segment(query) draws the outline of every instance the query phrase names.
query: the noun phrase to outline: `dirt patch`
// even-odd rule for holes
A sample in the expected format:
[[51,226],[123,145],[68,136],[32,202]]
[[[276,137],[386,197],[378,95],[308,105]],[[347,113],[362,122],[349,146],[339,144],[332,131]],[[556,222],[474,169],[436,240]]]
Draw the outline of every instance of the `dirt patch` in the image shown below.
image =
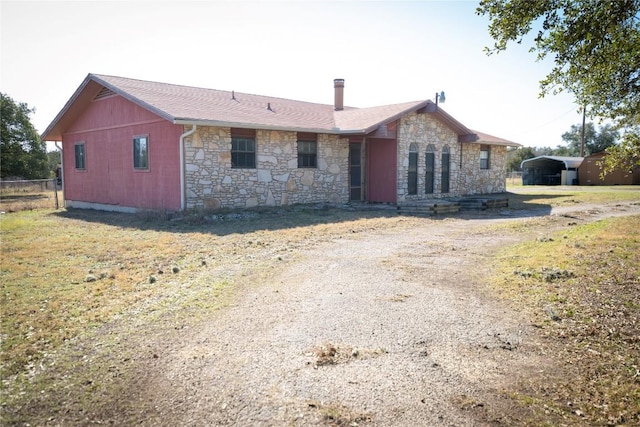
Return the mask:
[[341,363],[347,363],[356,360],[361,360],[381,355],[386,353],[386,350],[382,349],[370,349],[356,348],[346,345],[337,345],[330,343],[324,343],[324,344],[314,347],[311,352],[305,354],[314,358],[314,362],[309,362],[315,369],[321,366],[334,365]]

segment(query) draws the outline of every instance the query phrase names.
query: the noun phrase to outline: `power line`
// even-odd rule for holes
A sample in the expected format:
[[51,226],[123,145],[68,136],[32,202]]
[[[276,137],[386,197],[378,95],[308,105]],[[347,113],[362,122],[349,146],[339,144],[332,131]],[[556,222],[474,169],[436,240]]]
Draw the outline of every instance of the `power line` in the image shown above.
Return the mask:
[[547,126],[555,122],[561,118],[565,116],[572,111],[575,112],[575,107],[573,107],[569,110],[568,110],[560,115],[549,121],[544,124],[538,126],[525,131],[516,136],[521,136],[538,130]]

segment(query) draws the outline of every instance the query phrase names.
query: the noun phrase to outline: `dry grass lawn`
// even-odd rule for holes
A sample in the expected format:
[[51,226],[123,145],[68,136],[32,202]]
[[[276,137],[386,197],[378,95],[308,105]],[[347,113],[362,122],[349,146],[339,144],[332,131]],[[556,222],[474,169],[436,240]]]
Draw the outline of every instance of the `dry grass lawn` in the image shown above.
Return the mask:
[[[365,211],[310,207],[296,207],[210,216],[195,215],[173,220],[164,215],[131,215],[75,210],[30,210],[0,215],[1,254],[0,283],[2,390],[0,399],[2,424],[19,423],[26,412],[38,410],[27,406],[34,396],[52,396],[54,391],[76,384],[85,384],[65,399],[84,400],[93,389],[91,368],[79,369],[75,346],[81,339],[112,347],[122,361],[133,357],[135,336],[121,339],[109,336],[109,324],[126,321],[135,330],[152,329],[158,333],[190,326],[226,305],[245,277],[256,283],[265,280],[285,263],[295,261],[299,249],[349,233],[361,233],[380,228],[392,228],[404,233],[419,224],[419,218],[398,216],[394,211]],[[529,378],[504,391],[527,415],[523,418],[509,418],[509,414],[494,414],[496,419],[510,420],[514,425],[540,425],[561,423],[565,412],[580,411],[586,424],[640,424],[640,241],[637,217],[605,221],[573,228],[572,232],[506,250],[498,260],[499,270],[493,281],[496,292],[527,313],[547,337],[543,351],[557,352],[568,361],[566,374],[552,383]],[[640,191],[634,187],[582,188],[518,188],[509,196],[512,209],[630,201],[640,201]],[[102,393],[123,392],[115,387]]]
[[513,388],[503,391],[517,404],[519,417],[503,414],[499,417],[508,423],[530,425],[564,425],[578,414],[582,425],[638,425],[640,421],[640,234],[638,230],[639,215],[605,220],[572,228],[567,232],[557,233],[504,250],[498,261],[493,288],[513,306],[528,314],[533,324],[540,329],[544,340],[538,344],[542,353],[563,362],[561,372],[550,372],[541,365],[539,373],[522,375]]

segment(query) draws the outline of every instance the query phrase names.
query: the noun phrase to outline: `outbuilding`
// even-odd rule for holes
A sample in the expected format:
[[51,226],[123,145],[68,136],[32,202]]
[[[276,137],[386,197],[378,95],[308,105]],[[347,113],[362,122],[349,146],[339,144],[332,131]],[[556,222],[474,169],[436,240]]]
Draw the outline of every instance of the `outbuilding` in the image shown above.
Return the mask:
[[601,163],[606,156],[606,152],[601,152],[585,157],[579,172],[579,180],[581,185],[640,185],[640,167],[636,166],[633,170],[617,170],[602,176],[602,168]]
[[544,156],[538,156],[521,162],[523,185],[578,185],[578,170],[583,161],[583,157]]

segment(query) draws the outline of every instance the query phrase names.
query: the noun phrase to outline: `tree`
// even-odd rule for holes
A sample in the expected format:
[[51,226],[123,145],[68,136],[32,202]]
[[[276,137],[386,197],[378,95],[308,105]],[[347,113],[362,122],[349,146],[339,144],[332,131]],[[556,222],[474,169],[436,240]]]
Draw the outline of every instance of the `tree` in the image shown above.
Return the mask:
[[41,141],[39,136],[29,117],[34,110],[29,108],[26,103],[16,103],[12,98],[0,92],[0,178],[17,177],[28,179],[48,178],[49,174],[48,169],[48,160],[45,143]]
[[521,165],[522,161],[531,158],[536,157],[535,153],[533,148],[529,147],[520,147],[515,150],[508,151],[507,156],[507,160],[506,169],[509,171],[521,171]]
[[553,151],[551,155],[554,156],[569,157],[573,157],[577,156],[569,147],[563,146],[557,146]]
[[547,156],[554,155],[554,149],[550,147],[534,147],[534,152],[535,156]]
[[[598,131],[592,122],[585,123],[585,155],[589,155],[602,152],[609,147],[615,144],[619,138],[619,133],[609,124],[602,126]],[[571,125],[570,131],[566,132],[562,135],[562,139],[568,144],[568,149],[561,154],[556,150],[553,152],[557,155],[580,156],[581,149],[582,129],[582,124]]]
[[587,111],[591,117],[609,118],[619,127],[640,125],[640,0],[481,0],[476,12],[489,17],[489,32],[494,41],[494,47],[485,49],[488,54],[504,51],[511,42],[521,44],[525,36],[535,28],[537,32],[529,51],[537,54],[537,61],[552,55],[555,64],[550,73],[540,82],[541,96],[566,90],[575,94],[578,105],[589,107]]
[[634,168],[640,167],[640,125],[627,129],[620,144],[612,145],[606,149],[607,154],[603,160],[603,176],[617,170],[622,170],[631,173]]
[[52,151],[48,152],[47,151],[49,176],[52,177],[56,177],[56,173],[58,169],[61,165],[61,152],[57,150]]

